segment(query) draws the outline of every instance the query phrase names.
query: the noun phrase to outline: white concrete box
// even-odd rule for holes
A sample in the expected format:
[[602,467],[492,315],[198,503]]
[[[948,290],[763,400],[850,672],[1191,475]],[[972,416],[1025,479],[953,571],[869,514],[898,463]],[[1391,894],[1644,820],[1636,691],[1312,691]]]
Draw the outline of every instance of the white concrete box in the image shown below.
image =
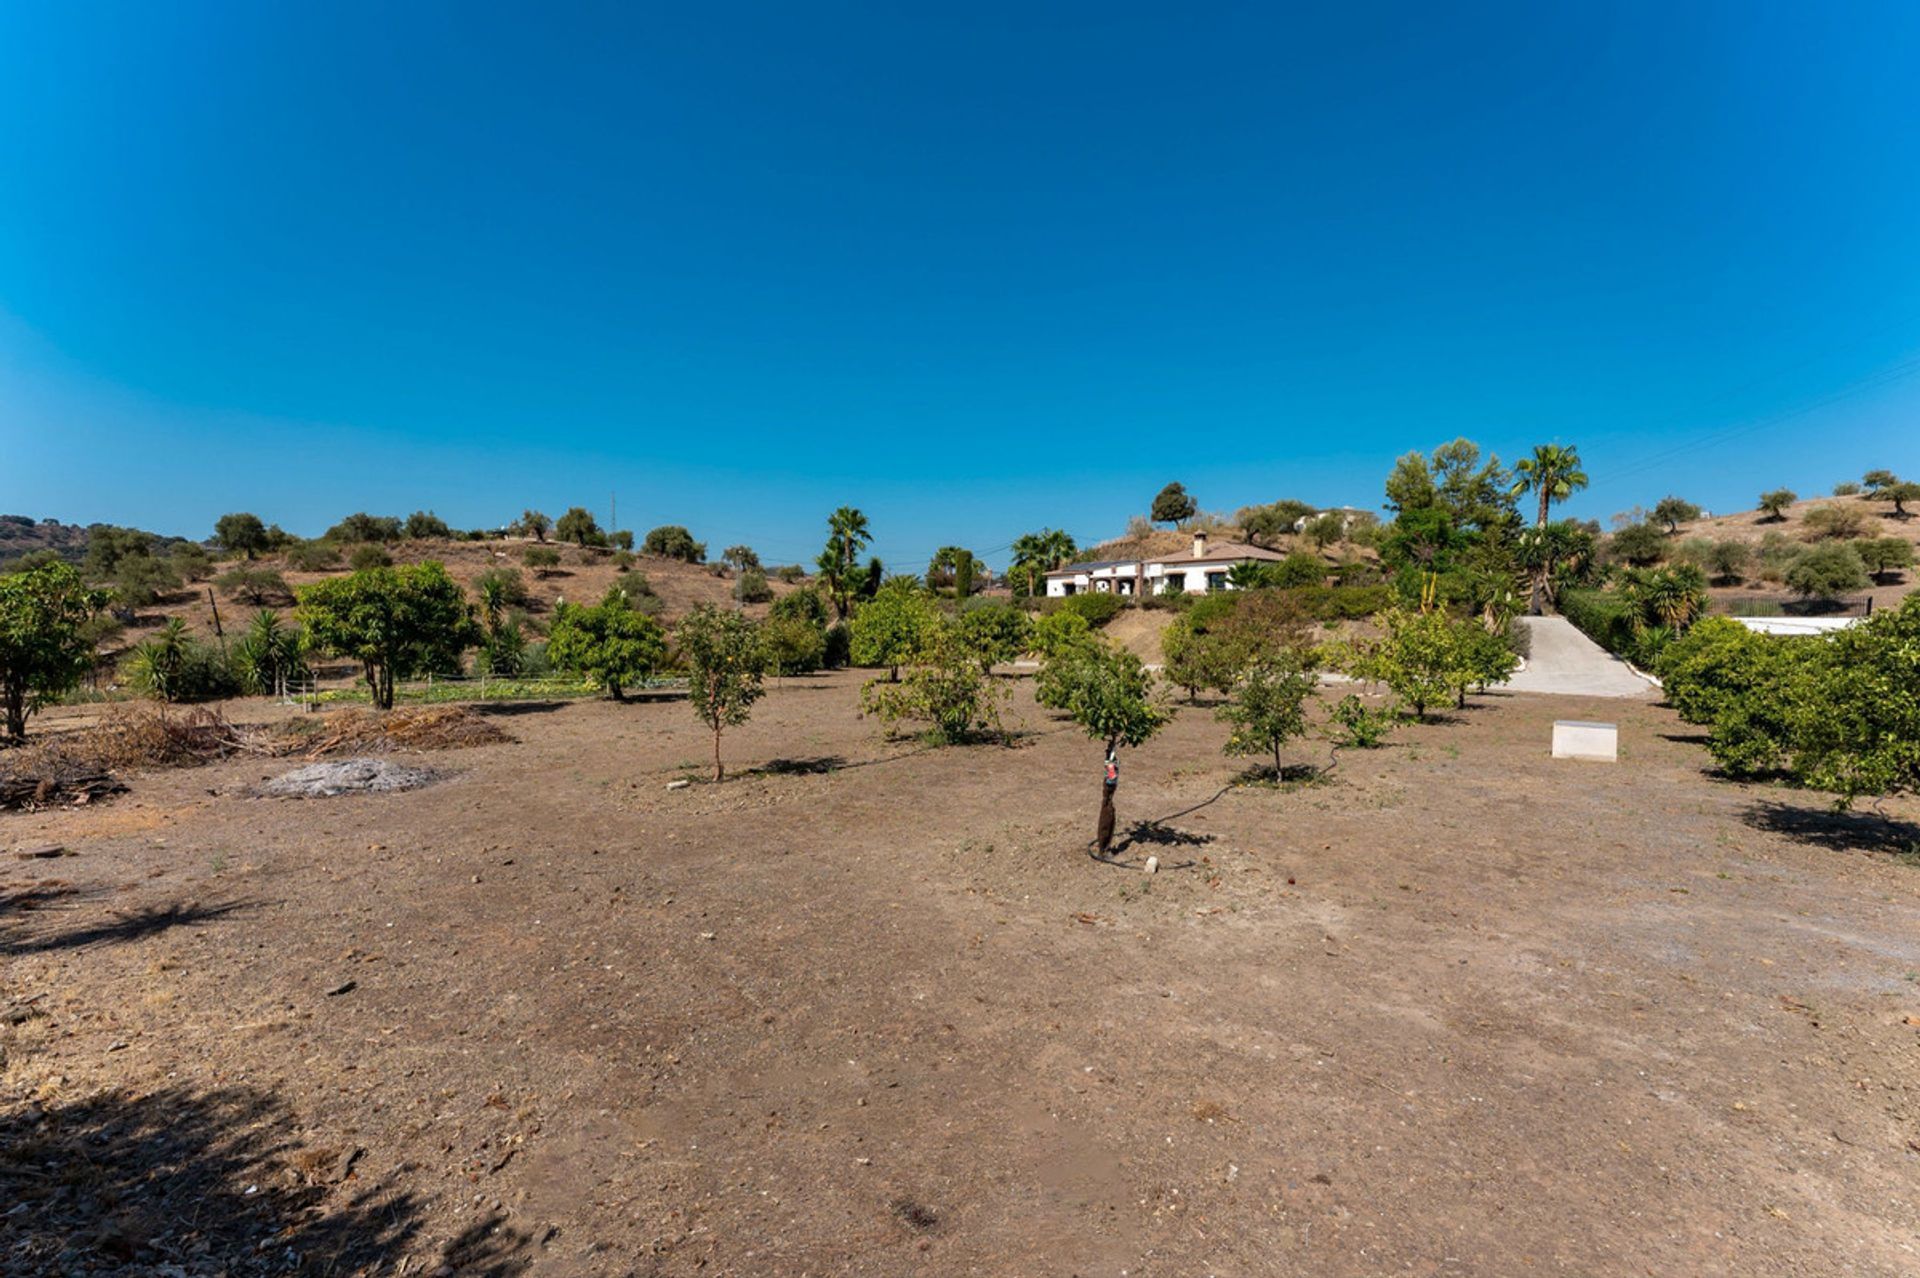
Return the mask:
[[1552,758],[1616,762],[1618,756],[1617,725],[1612,723],[1577,721],[1556,721],[1553,728],[1552,743]]

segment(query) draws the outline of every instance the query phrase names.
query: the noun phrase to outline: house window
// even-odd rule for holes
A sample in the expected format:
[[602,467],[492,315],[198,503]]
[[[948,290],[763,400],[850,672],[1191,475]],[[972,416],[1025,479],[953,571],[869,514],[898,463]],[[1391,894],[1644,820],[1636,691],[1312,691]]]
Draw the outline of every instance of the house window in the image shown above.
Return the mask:
[[1208,592],[1218,592],[1228,588],[1228,573],[1224,571],[1208,571],[1205,576]]
[[1105,593],[1110,591],[1110,582],[1104,578],[1093,583],[1094,589],[1098,592]]
[[1063,584],[1063,589],[1062,593],[1067,596],[1071,596],[1077,594],[1077,583],[1068,581]]
[[1163,576],[1160,588],[1161,594],[1172,594],[1185,592],[1187,588],[1187,574],[1183,572],[1168,572]]

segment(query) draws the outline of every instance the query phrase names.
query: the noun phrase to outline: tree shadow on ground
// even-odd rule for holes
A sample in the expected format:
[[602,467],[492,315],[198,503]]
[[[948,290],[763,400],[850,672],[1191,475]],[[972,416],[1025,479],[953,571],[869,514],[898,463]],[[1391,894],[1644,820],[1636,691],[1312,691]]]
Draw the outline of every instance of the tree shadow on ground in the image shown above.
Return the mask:
[[468,704],[467,708],[477,714],[493,717],[514,717],[550,713],[564,708],[572,702],[565,700],[528,700],[524,701],[481,701]]
[[1216,836],[1209,834],[1199,834],[1169,826],[1157,821],[1143,820],[1134,823],[1126,832],[1119,844],[1119,850],[1125,850],[1137,844],[1170,847],[1192,847],[1203,846],[1215,841]]
[[843,755],[823,755],[804,758],[783,758],[770,760],[756,767],[744,771],[739,775],[820,775],[855,766],[864,766],[886,760],[870,760],[858,765],[851,764]]
[[1805,808],[1774,801],[1761,801],[1748,808],[1742,815],[1743,822],[1752,828],[1785,836],[1834,851],[1862,851],[1908,855],[1920,854],[1920,824],[1871,812]]
[[362,1180],[355,1168],[362,1151],[349,1147],[300,1146],[294,1117],[270,1094],[241,1086],[202,1092],[175,1086],[148,1094],[116,1091],[40,1107],[25,1104],[0,1117],[0,1202],[20,1205],[0,1219],[0,1269],[24,1276],[89,1272],[220,1273],[236,1278],[286,1274],[386,1273],[405,1260],[422,1273],[443,1265],[467,1278],[515,1278],[530,1262],[531,1239],[496,1214],[482,1216],[437,1249],[424,1236],[428,1204],[411,1192]]
[[1656,733],[1660,738],[1673,743],[1704,746],[1710,742],[1710,734],[1705,731],[1688,732],[1687,731]]
[[[69,886],[42,886],[0,895],[0,955],[15,956],[130,942],[178,927],[193,927],[256,907],[257,903],[238,900],[206,905],[191,902],[113,911],[109,917],[74,927],[40,922],[41,913],[52,909],[61,914],[69,912],[60,906],[84,895]],[[32,921],[23,920],[20,915],[32,916]]]
[[1283,764],[1277,770],[1272,764],[1255,764],[1235,774],[1232,785],[1304,785],[1315,784],[1325,779],[1332,766],[1300,763]]

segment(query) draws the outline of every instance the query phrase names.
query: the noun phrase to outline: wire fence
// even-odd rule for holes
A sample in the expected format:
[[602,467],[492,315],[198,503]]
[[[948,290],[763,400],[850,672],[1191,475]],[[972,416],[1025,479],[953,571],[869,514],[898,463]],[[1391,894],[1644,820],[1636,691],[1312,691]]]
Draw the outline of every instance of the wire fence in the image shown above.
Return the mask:
[[1862,617],[1872,615],[1873,599],[1868,595],[1863,596],[1826,600],[1815,599],[1807,600],[1784,599],[1776,596],[1733,596],[1717,598],[1712,601],[1710,611],[1717,615],[1755,617]]

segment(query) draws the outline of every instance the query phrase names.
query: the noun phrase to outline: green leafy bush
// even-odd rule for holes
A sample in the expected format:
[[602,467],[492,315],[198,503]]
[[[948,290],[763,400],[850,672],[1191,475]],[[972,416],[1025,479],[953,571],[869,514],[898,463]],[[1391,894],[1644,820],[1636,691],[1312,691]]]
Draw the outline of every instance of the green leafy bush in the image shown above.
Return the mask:
[[764,603],[773,600],[774,593],[765,574],[757,567],[743,570],[735,584],[733,594],[742,603]]
[[696,564],[704,562],[706,558],[706,545],[694,539],[687,527],[676,525],[668,525],[655,528],[648,532],[642,544],[642,551],[649,555],[674,559]]
[[348,559],[349,568],[355,573],[374,569],[389,567],[393,564],[392,556],[378,543],[368,542],[355,546]]
[[341,554],[337,546],[322,540],[310,540],[293,543],[285,552],[287,568],[302,572],[321,572],[337,566],[341,560]]
[[625,689],[640,684],[665,662],[667,648],[661,627],[651,618],[632,607],[626,594],[613,588],[596,606],[560,604],[548,637],[547,658],[555,668],[588,675],[604,685],[614,701],[624,700]]
[[1347,694],[1332,708],[1331,718],[1341,729],[1337,744],[1354,748],[1371,749],[1381,746],[1401,718],[1392,707],[1371,707],[1356,694]]
[[292,593],[283,577],[272,569],[241,566],[232,569],[216,578],[215,585],[221,592],[246,603],[258,606],[274,603],[292,602]]
[[1849,592],[1865,590],[1870,584],[1865,566],[1859,553],[1850,544],[1827,544],[1810,548],[1795,559],[1786,570],[1785,583],[1790,590],[1804,598],[1821,601],[1832,601]]

